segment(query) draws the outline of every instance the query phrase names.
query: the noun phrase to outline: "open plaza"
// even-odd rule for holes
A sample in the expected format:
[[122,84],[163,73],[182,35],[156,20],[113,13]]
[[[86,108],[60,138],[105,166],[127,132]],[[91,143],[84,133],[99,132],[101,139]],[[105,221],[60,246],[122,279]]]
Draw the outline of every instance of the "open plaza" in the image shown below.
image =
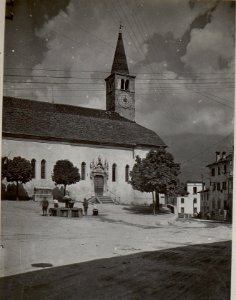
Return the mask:
[[[88,272],[92,272],[97,284],[102,284],[99,268],[111,268],[114,272],[109,275],[110,281],[106,284],[114,287],[119,266],[119,258],[126,261],[130,268],[129,272],[120,276],[131,276],[126,283],[132,280],[133,275],[138,274],[140,255],[145,254],[145,261],[150,263],[150,257],[154,255],[162,255],[161,260],[148,265],[143,262],[146,267],[146,283],[150,282],[162,274],[159,264],[169,269],[168,277],[162,283],[155,282],[155,289],[166,285],[172,277],[176,284],[167,289],[175,291],[181,283],[190,287],[195,285],[200,286],[202,282],[192,280],[195,275],[201,273],[222,285],[221,298],[213,299],[228,299],[230,285],[231,225],[218,223],[210,221],[178,219],[176,215],[163,213],[154,216],[150,207],[140,206],[129,206],[106,204],[98,204],[98,217],[92,214],[93,208],[91,204],[88,209],[88,216],[77,218],[42,216],[42,208],[38,202],[28,201],[2,201],[1,278],[0,282],[4,299],[15,299],[16,293],[28,283],[32,287],[40,281],[40,275],[52,284],[54,279],[60,281],[59,285],[68,284],[72,278],[76,282],[70,284],[81,291],[81,279],[75,280],[77,274],[67,279],[56,278],[60,274],[69,275],[69,271],[64,272],[62,268],[75,268],[81,272],[81,266],[84,271],[80,275],[91,284],[92,278],[87,278]],[[85,298],[78,298],[78,290],[74,296],[70,295],[70,299],[108,299],[109,293],[101,292],[97,286],[98,296],[88,294]],[[137,299],[134,294],[130,293],[130,287],[126,285],[127,291],[123,298],[119,292],[111,299]],[[29,299],[34,296],[25,291],[20,299]],[[107,266],[112,259],[117,259],[116,267]],[[182,268],[183,275],[176,277],[176,272]],[[65,296],[69,290],[65,289],[59,292]],[[214,287],[209,287],[208,293],[214,293]],[[58,297],[58,288],[54,293],[53,299]],[[137,261],[132,266],[133,254]],[[44,272],[53,272],[45,277]],[[162,253],[170,253],[171,263],[168,255]],[[82,208],[82,203],[78,203],[77,206]],[[24,281],[25,275],[30,282]],[[190,277],[186,276],[188,272],[192,273]],[[138,286],[137,282],[130,285]],[[142,295],[139,290],[136,295]],[[45,291],[43,284],[41,291]],[[146,299],[153,299],[151,295]],[[49,207],[54,207],[52,202]],[[84,266],[88,263],[88,269]],[[50,266],[43,270],[45,266]]]

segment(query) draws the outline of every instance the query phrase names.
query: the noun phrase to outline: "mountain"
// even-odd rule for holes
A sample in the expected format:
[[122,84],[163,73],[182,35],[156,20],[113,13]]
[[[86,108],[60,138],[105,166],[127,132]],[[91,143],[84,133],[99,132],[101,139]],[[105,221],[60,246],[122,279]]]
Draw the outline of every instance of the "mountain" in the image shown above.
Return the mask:
[[233,146],[234,142],[233,133],[227,136],[219,135],[190,134],[186,134],[162,136],[163,140],[168,146],[168,151],[174,155],[175,161],[181,164],[181,169],[180,180],[183,182],[188,180],[193,181],[198,181],[205,180],[209,177],[208,172],[207,164],[214,162],[215,158],[215,151],[221,151],[219,152],[225,151],[228,153],[233,150]]

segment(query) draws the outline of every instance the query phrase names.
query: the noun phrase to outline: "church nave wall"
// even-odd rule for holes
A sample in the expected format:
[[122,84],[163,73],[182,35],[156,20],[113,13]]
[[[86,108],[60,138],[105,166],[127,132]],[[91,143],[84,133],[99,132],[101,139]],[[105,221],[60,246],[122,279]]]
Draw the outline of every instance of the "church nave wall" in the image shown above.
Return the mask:
[[[77,200],[82,201],[84,197],[88,197],[94,194],[94,178],[91,178],[92,164],[96,165],[100,157],[102,165],[108,164],[107,177],[104,187],[104,195],[111,195],[112,199],[116,196],[123,203],[135,203],[135,197],[137,197],[138,202],[145,202],[149,199],[151,195],[137,192],[132,189],[131,185],[126,182],[126,166],[129,166],[129,170],[131,170],[135,161],[133,149],[119,148],[100,147],[84,145],[74,145],[51,142],[46,142],[26,140],[19,140],[3,139],[2,144],[2,156],[7,156],[10,158],[17,156],[23,157],[29,160],[35,159],[35,178],[25,185],[25,186],[30,196],[34,193],[34,187],[51,188],[52,190],[55,186],[51,178],[53,168],[57,160],[66,159],[70,160],[77,168],[78,166],[81,175],[81,164],[85,162],[84,169],[84,180],[81,179],[78,183],[68,186],[68,190],[73,198]],[[45,159],[45,179],[41,179],[41,161]],[[116,172],[115,181],[112,181],[112,165],[116,163]],[[138,155],[143,156],[147,151],[138,150]]]

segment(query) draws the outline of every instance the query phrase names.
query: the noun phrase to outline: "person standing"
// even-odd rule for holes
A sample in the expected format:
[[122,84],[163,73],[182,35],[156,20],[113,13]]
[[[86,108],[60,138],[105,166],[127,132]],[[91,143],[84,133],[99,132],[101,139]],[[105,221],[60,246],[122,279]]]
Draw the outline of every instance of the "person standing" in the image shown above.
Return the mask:
[[85,197],[84,199],[83,205],[84,209],[84,213],[87,217],[88,205],[88,201]]
[[46,197],[45,196],[41,202],[43,214],[43,216],[47,215],[47,211],[49,204],[49,203]]

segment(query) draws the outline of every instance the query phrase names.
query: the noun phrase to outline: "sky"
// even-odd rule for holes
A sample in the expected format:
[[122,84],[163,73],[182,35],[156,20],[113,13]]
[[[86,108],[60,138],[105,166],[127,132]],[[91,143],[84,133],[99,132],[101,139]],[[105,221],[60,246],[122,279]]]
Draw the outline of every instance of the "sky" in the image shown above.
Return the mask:
[[180,137],[187,134],[196,135],[217,135],[224,137],[233,133],[234,103],[235,9],[234,2],[225,1],[161,0],[66,0],[57,1],[37,0],[16,1],[12,10],[14,14],[13,20],[6,20],[5,31],[4,94],[28,99],[105,109],[105,79],[110,73],[120,25],[122,24],[123,37],[130,73],[136,76],[136,121],[158,133],[161,137],[170,136]]

